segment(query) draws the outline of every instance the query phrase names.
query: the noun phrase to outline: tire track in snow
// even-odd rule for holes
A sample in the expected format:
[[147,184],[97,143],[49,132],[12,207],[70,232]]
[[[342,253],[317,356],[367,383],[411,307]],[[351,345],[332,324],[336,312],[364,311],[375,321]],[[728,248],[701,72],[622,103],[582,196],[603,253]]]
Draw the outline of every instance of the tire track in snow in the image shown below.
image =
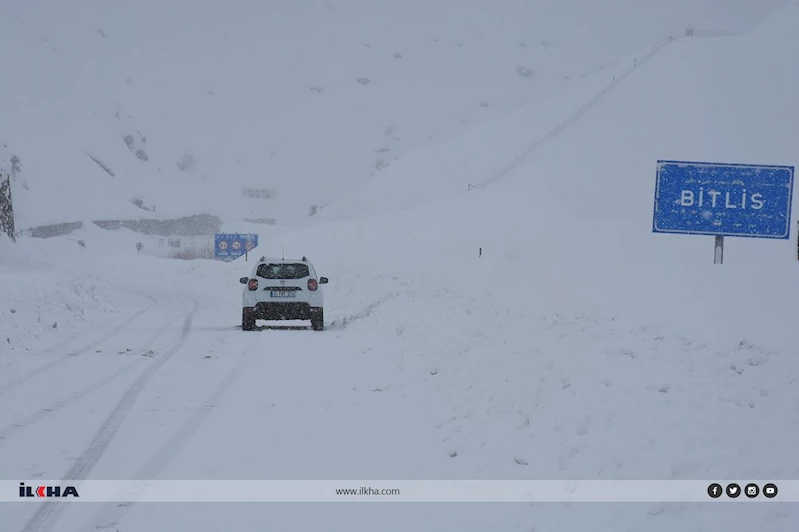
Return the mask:
[[[119,400],[104,421],[89,444],[63,477],[64,481],[85,479],[100,459],[118,431],[139,396],[153,376],[181,349],[188,339],[192,330],[191,325],[196,314],[200,309],[200,301],[192,296],[184,296],[191,298],[194,304],[193,308],[185,317],[180,338],[176,343],[141,374],[136,379]],[[63,504],[50,503],[40,506],[23,528],[21,532],[44,532],[51,529],[56,523],[65,509]]]
[[[53,360],[38,367],[0,386],[0,396],[1,396],[60,365],[91,350],[97,346],[117,336],[130,325],[130,323],[143,314],[153,310],[158,306],[159,299],[143,292],[138,292],[130,291],[148,298],[152,303],[149,307],[139,310],[109,332],[98,339],[90,343],[79,349],[71,350],[68,354],[59,356]],[[44,352],[49,352],[58,349],[58,345]]]
[[120,368],[98,380],[43,409],[26,416],[11,423],[4,428],[0,430],[0,444],[10,437],[66,407],[96,391],[98,391],[126,374],[136,366],[144,362],[142,360],[137,360]]
[[[11,423],[4,428],[0,430],[0,442],[42,420],[75,402],[96,392],[127,374],[138,365],[144,364],[146,360],[139,357],[137,359],[93,382],[87,386],[54,403],[47,407]],[[181,318],[177,317],[168,321],[137,350],[142,351],[142,355],[162,336],[173,323]]]
[[[68,346],[84,338],[95,336],[98,329],[104,329],[123,322],[132,318],[137,312],[132,313],[134,314],[118,316],[98,323],[93,323],[85,330],[73,335],[68,338],[46,348],[32,350],[26,349],[23,355],[34,357],[41,356],[45,356],[55,351],[68,349]],[[138,294],[150,300],[152,309],[152,305],[155,301],[153,297],[141,294]],[[6,356],[15,354],[14,352],[2,353]]]
[[[228,372],[220,383],[204,401],[202,406],[190,416],[176,432],[155,452],[139,470],[135,476],[134,480],[148,480],[155,479],[174,457],[195,434],[218,404],[234,385],[250,361],[250,354],[255,350],[247,349],[240,356],[233,368]],[[133,502],[123,502],[115,505],[105,512],[98,512],[97,516],[82,529],[89,530],[95,530],[116,529],[129,509],[137,503]]]
[[161,472],[168,464],[171,459],[179,452],[196,432],[225,395],[229,392],[237,381],[248,364],[253,350],[248,350],[240,355],[235,365],[228,372],[216,388],[205,399],[202,406],[196,411],[191,416],[178,430],[175,434],[156,451],[137,474],[136,479],[151,479]]
[[97,330],[102,330],[115,324],[121,325],[128,321],[131,321],[140,315],[142,310],[149,312],[163,307],[170,302],[167,299],[154,292],[125,288],[116,290],[137,295],[149,300],[150,306],[145,309],[141,309],[130,314],[117,317],[103,322],[92,324],[89,329],[74,335],[49,347],[39,350],[27,350],[25,355],[36,356],[45,356],[55,351],[63,351],[68,350],[74,352],[80,351],[75,349],[67,349],[67,346],[85,337],[91,337],[96,335]]

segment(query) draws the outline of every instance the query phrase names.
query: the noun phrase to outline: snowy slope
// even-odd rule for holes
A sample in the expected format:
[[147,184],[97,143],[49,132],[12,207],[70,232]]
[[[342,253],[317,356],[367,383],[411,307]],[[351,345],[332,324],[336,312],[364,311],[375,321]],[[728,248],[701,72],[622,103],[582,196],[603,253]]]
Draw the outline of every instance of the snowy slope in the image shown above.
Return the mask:
[[[77,234],[90,244],[84,249],[65,239],[22,239],[12,253],[0,247],[4,278],[17,278],[25,292],[4,281],[0,300],[26,310],[12,315],[0,307],[0,340],[7,330],[24,331],[53,277],[102,285],[96,304],[82,298],[86,308],[114,307],[113,316],[92,315],[97,327],[56,328],[37,339],[17,333],[14,348],[0,344],[0,454],[0,479],[84,478],[203,479],[227,478],[364,479],[682,479],[758,481],[796,478],[798,332],[786,324],[797,299],[792,243],[728,239],[724,266],[712,265],[712,238],[651,234],[655,159],[665,157],[794,164],[798,111],[789,88],[797,86],[799,6],[791,4],[743,36],[673,41],[615,84],[582,115],[523,158],[517,157],[614,81],[610,69],[542,102],[407,156],[407,188],[379,179],[320,214],[330,220],[300,231],[275,230],[264,236],[259,253],[309,256],[327,277],[326,333],[268,328],[249,335],[236,329],[240,319],[238,280],[253,264],[168,261],[134,253],[132,235]],[[144,530],[318,530],[325,528],[398,531],[751,530],[794,531],[798,517],[796,504],[565,504],[89,505],[3,504],[4,529],[25,531]],[[41,286],[20,270],[35,266],[49,279]],[[729,8],[727,27],[753,13]],[[466,191],[462,185],[499,175],[484,187]],[[505,174],[494,172],[515,159],[517,164]],[[647,51],[645,41],[625,61]]]
[[[394,272],[411,272],[455,285],[490,271],[503,278],[528,277],[551,279],[543,287],[534,282],[515,288],[529,291],[543,308],[564,301],[633,311],[653,322],[675,319],[712,334],[747,331],[767,339],[795,337],[781,324],[795,294],[784,291],[796,256],[795,241],[727,240],[724,270],[712,267],[713,238],[652,235],[651,224],[656,159],[663,158],[795,165],[795,140],[799,135],[799,112],[790,89],[798,83],[797,43],[792,30],[796,10],[792,5],[748,35],[732,38],[675,40],[614,86],[579,119],[542,144],[505,177],[484,189],[466,190],[466,183],[493,176],[492,172],[469,173],[471,168],[492,169],[500,158],[510,163],[521,150],[518,142],[505,144],[500,140],[524,136],[535,143],[542,133],[527,134],[529,123],[553,124],[553,116],[568,117],[589,98],[589,84],[570,101],[564,94],[486,128],[486,143],[475,133],[448,144],[442,153],[459,155],[436,160],[432,151],[423,154],[434,171],[427,175],[410,173],[402,188],[392,181],[371,185],[368,193],[379,200],[371,204],[357,195],[341,209],[333,204],[322,216],[362,218],[379,210],[388,214],[362,221],[340,221],[285,239],[316,247],[326,260],[356,260],[365,267]],[[749,310],[731,314],[720,310],[736,304],[747,286],[756,297],[746,298]],[[422,194],[427,187],[445,200],[428,204]],[[452,269],[430,268],[424,259],[453,263]],[[484,251],[483,260],[474,264],[480,246]],[[441,182],[426,185],[435,175]]]
[[[581,77],[609,67],[632,52],[694,23],[698,29],[734,32],[750,26],[779,4],[779,0],[681,0],[673,2],[614,0],[600,4],[583,1],[428,2],[419,0],[375,4],[365,0],[303,2],[238,0],[221,5],[215,2],[145,0],[133,3],[84,0],[68,3],[45,0],[34,2],[5,2],[0,9],[0,60],[14,78],[0,88],[0,139],[19,155],[31,189],[17,191],[20,227],[73,220],[78,212],[89,219],[122,216],[151,216],[128,202],[136,196],[165,216],[207,211],[231,221],[241,217],[240,186],[256,184],[281,191],[274,217],[286,222],[305,217],[309,205],[341,197],[410,151],[553,93]],[[184,172],[177,168],[180,161],[191,163]],[[112,171],[111,177],[90,156]]]
[[[397,162],[393,167],[346,198],[322,211],[322,219],[353,219],[407,208],[466,191],[469,185],[486,186],[502,179],[509,166],[518,167],[529,148],[536,148],[535,161],[513,175],[528,182],[529,193],[546,197],[547,204],[566,205],[578,216],[592,219],[598,214],[605,217],[614,212],[607,205],[642,196],[642,187],[652,187],[653,161],[670,155],[686,159],[765,161],[792,161],[791,145],[797,134],[796,108],[791,99],[791,88],[796,83],[795,62],[791,59],[796,47],[784,22],[777,20],[765,24],[749,37],[716,39],[684,38],[658,40],[564,91],[441,143],[432,144]],[[599,165],[623,168],[623,172],[639,176],[636,189],[625,188],[632,182],[624,174],[613,180],[582,177]],[[754,132],[764,132],[768,142],[754,142]],[[645,212],[652,206],[645,201],[634,201]],[[548,218],[554,209],[534,209]],[[575,134],[579,136],[579,144],[570,141]],[[595,201],[599,191],[604,201]]]

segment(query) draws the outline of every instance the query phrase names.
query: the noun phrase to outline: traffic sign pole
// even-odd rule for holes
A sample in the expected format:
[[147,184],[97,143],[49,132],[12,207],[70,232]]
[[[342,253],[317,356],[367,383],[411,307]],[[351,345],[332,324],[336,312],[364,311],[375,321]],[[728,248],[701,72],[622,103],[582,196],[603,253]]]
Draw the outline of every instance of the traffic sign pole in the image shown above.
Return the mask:
[[724,240],[724,236],[718,235],[715,238],[714,263],[715,264],[723,264],[723,254]]

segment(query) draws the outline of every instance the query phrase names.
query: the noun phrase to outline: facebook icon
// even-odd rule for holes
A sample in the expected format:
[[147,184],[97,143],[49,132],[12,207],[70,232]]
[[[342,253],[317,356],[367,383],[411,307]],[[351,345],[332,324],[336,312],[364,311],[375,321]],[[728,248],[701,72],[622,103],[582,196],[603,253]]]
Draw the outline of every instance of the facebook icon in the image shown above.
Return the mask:
[[719,483],[714,483],[709,486],[707,490],[708,494],[711,498],[718,498],[721,496],[722,492],[722,487]]

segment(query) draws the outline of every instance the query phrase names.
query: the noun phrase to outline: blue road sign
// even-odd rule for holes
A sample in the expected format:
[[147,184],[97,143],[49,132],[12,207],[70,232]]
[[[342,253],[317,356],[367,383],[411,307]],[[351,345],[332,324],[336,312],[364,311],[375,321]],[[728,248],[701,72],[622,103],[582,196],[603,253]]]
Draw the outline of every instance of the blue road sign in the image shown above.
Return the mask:
[[653,223],[653,232],[704,235],[781,239],[790,239],[791,211],[794,167],[658,160]]
[[215,257],[226,260],[233,260],[243,255],[258,246],[258,234],[219,233],[215,234],[214,251]]

